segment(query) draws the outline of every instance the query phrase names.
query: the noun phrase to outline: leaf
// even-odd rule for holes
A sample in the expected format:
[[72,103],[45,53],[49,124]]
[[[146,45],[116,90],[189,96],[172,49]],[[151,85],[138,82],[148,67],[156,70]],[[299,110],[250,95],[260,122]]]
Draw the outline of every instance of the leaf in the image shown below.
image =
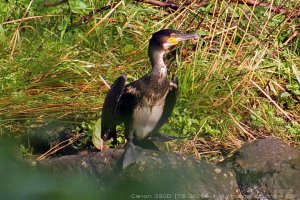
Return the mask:
[[124,52],[127,53],[128,53],[134,50],[136,48],[131,44],[126,44],[124,47]]
[[200,36],[205,36],[209,35],[209,32],[208,31],[200,30],[196,32],[198,33],[197,34]]
[[4,29],[2,25],[0,25],[0,36],[1,40],[3,40],[4,42],[5,37],[5,33]]
[[296,65],[292,65],[292,69],[294,74],[295,75],[298,82],[300,85],[300,73],[297,68]]
[[100,120],[99,118],[95,124],[94,130],[92,136],[92,141],[94,145],[97,149],[102,150],[103,146],[103,140],[101,138],[101,119]]
[[88,6],[83,2],[79,0],[69,0],[70,10],[74,13],[81,14],[83,15],[88,14]]
[[291,96],[291,94],[287,92],[283,92],[280,96],[282,98],[286,98]]

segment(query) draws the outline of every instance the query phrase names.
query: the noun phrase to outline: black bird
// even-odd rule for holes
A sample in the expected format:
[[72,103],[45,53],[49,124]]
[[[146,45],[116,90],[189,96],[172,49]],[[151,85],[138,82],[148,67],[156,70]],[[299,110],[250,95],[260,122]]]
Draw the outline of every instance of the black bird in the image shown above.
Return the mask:
[[116,79],[108,92],[103,105],[101,120],[101,136],[104,141],[113,138],[113,143],[117,144],[116,127],[119,124],[124,123],[125,127],[125,136],[135,144],[141,146],[147,143],[148,137],[157,133],[161,127],[168,119],[172,112],[176,102],[178,90],[178,82],[176,77],[172,80],[167,80],[167,67],[163,59],[165,53],[180,42],[185,40],[196,39],[200,37],[196,34],[183,34],[178,31],[169,29],[164,29],[153,34],[149,42],[148,54],[152,67],[151,71],[140,79],[126,85],[126,76],[122,75]]

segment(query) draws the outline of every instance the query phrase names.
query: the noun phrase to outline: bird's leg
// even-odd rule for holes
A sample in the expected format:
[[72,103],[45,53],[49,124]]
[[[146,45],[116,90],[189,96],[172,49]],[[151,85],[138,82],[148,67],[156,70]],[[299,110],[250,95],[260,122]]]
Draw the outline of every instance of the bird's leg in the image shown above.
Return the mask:
[[136,161],[133,149],[134,145],[133,141],[134,135],[134,130],[131,130],[129,134],[129,138],[127,150],[129,150],[132,155],[132,157],[134,161],[135,164]]
[[133,131],[130,131],[128,138],[129,139],[129,143],[132,143],[133,145],[133,140],[134,136],[133,132],[135,131],[131,130]]
[[135,148],[134,150],[135,146],[133,143],[134,131],[135,130],[131,130],[129,133],[128,138],[128,146],[127,146],[124,154],[123,165],[123,169],[124,169],[128,166],[132,164],[136,163]]
[[100,147],[99,149],[102,151],[105,151],[103,150],[110,148],[104,145],[104,141],[107,141],[111,139],[112,137],[113,139],[113,141],[111,143],[114,148],[117,144],[118,144],[116,132],[116,128],[113,128],[109,130],[108,134],[104,134],[101,138]]

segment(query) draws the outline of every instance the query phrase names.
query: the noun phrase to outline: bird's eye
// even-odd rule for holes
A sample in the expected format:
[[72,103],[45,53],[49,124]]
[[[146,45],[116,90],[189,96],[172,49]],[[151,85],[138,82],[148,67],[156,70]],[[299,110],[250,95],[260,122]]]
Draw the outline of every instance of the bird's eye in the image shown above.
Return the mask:
[[171,33],[171,37],[175,37],[177,35],[175,33]]

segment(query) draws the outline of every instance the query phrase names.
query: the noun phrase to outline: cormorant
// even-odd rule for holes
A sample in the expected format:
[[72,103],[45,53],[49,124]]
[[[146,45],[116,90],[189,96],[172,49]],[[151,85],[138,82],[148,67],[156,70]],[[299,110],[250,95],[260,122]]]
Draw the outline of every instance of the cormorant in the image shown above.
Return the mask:
[[176,77],[172,80],[167,80],[167,68],[163,58],[165,53],[180,42],[186,40],[197,39],[200,37],[196,34],[183,34],[178,31],[169,29],[163,29],[153,34],[149,42],[148,55],[153,69],[147,74],[141,78],[133,82],[126,85],[126,75],[121,75],[116,79],[108,92],[103,105],[101,120],[101,136],[104,141],[113,138],[113,143],[117,144],[116,127],[119,124],[124,123],[125,127],[125,137],[135,144],[143,147],[143,144],[146,144],[149,136],[157,133],[161,127],[168,119],[172,112],[176,102],[178,91],[178,82]]

